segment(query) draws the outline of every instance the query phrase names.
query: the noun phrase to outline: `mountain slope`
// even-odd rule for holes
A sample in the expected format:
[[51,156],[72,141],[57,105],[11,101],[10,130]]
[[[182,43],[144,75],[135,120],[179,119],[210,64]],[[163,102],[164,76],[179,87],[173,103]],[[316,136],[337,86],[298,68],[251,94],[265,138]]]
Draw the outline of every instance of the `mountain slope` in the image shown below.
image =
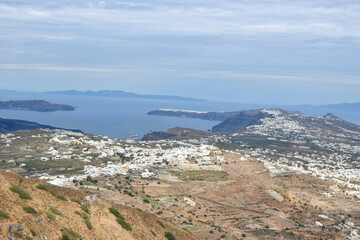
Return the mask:
[[212,132],[238,132],[246,130],[248,132],[253,132],[272,135],[274,133],[286,135],[292,132],[297,133],[304,133],[314,131],[320,131],[336,133],[342,133],[346,135],[352,132],[360,132],[360,128],[357,124],[350,123],[339,118],[332,114],[327,114],[323,117],[317,117],[305,115],[299,112],[286,111],[281,109],[263,109],[254,115],[250,115],[245,112],[240,113],[225,121],[213,127]]
[[[153,215],[148,213],[102,200],[94,195],[90,195],[86,196],[86,192],[58,187],[50,185],[38,180],[25,179],[18,175],[1,171],[0,174],[0,200],[1,236],[11,239],[87,239],[97,240],[110,239],[126,240],[137,239],[148,240],[157,239],[166,240],[165,233],[168,232],[179,240],[183,239],[190,240],[197,239],[189,233],[165,221],[159,219]],[[18,194],[10,190],[11,186],[16,186],[22,190],[29,194],[32,200],[20,198]],[[125,228],[118,224],[116,217],[109,210],[110,206],[115,209],[122,215],[120,223],[126,222]],[[26,196],[23,191],[21,195]]]

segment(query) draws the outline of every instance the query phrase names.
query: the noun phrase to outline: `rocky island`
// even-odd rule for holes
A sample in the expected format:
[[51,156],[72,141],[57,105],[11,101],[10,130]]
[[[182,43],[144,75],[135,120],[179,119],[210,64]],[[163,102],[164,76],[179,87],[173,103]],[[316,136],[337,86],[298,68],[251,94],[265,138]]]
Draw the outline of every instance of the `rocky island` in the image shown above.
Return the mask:
[[74,111],[75,109],[74,107],[69,105],[63,104],[57,104],[48,102],[44,100],[13,100],[7,101],[3,100],[1,101],[0,102],[0,109],[20,110],[41,111],[47,112],[52,111]]
[[174,109],[157,109],[159,110],[154,110],[147,113],[148,115],[167,116],[175,117],[196,118],[203,119],[207,120],[222,121],[226,120],[234,116],[239,113],[240,113],[240,111],[232,112],[221,112],[201,111],[188,110]]

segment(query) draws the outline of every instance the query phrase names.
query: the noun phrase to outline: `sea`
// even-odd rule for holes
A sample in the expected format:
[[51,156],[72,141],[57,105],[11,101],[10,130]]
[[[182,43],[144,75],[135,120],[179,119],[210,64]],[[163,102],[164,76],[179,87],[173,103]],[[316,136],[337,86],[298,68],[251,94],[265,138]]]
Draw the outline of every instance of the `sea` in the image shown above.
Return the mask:
[[53,103],[66,104],[76,107],[75,111],[38,112],[34,111],[18,110],[6,110],[0,109],[0,118],[26,120],[61,128],[72,129],[77,129],[87,133],[121,139],[127,139],[131,135],[138,135],[140,139],[144,134],[154,131],[165,131],[170,128],[177,127],[181,127],[197,129],[205,131],[209,130],[220,122],[200,119],[147,115],[148,111],[164,108],[204,111],[237,111],[249,109],[256,109],[272,107],[278,107],[290,110],[298,110],[306,114],[317,116],[321,116],[330,112],[346,120],[360,125],[360,109],[355,111],[346,111],[342,109],[330,109],[313,107],[305,105],[293,106],[277,106],[235,103],[227,103],[204,101],[176,101],[152,99],[127,98],[111,97],[68,95],[28,92],[4,91],[0,91],[0,100],[45,100]]
[[204,101],[174,101],[147,99],[125,98],[90,96],[80,96],[40,93],[0,91],[0,100],[45,100],[53,103],[66,104],[76,107],[76,111],[65,111],[43,112],[20,110],[0,110],[0,118],[25,120],[58,127],[70,129],[78,129],[87,133],[121,139],[126,139],[131,135],[137,135],[141,138],[143,135],[152,131],[165,131],[170,128],[177,127],[181,127],[192,128],[206,131],[211,129],[215,125],[220,122],[214,121],[197,119],[147,115],[149,111],[161,108],[182,109],[186,109],[204,111],[233,111],[246,108],[251,108],[254,106],[247,106],[240,104],[219,103]]

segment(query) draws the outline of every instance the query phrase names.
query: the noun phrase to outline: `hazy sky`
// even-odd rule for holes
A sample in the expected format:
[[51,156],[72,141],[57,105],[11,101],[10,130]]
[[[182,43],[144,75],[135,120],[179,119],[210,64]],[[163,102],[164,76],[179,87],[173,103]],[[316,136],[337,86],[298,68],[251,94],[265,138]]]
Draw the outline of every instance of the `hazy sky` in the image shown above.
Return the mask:
[[360,0],[260,0],[256,1],[206,0],[166,0],[97,1],[69,0],[1,0],[0,8],[0,89],[27,90],[37,91],[75,89],[82,90],[118,89],[140,93],[169,94],[204,98],[212,100],[251,103],[293,104],[305,103],[316,104],[360,101]]

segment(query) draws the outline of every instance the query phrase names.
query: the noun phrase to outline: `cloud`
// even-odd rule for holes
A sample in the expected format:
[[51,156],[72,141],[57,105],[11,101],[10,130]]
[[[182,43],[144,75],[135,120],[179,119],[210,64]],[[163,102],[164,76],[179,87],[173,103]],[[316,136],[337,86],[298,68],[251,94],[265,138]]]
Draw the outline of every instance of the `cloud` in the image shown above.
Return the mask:
[[245,2],[222,1],[218,0],[206,2],[198,1],[184,1],[180,3],[173,1],[155,1],[150,4],[146,1],[132,1],[134,2],[118,1],[93,1],[83,2],[51,1],[51,7],[38,4],[24,3],[19,5],[9,4],[0,4],[0,19],[12,25],[22,22],[33,22],[33,26],[30,31],[49,31],[54,27],[59,27],[67,31],[76,32],[81,29],[81,34],[88,36],[103,33],[115,37],[133,35],[149,35],[160,36],[164,35],[187,36],[243,36],[252,35],[261,36],[268,34],[284,34],[300,38],[309,37],[325,37],[338,38],[347,37],[360,38],[360,3],[356,1],[350,1],[340,4],[334,4],[328,1],[285,1],[281,0]]
[[84,72],[105,73],[109,73],[116,72],[120,71],[120,69],[106,68],[100,68],[80,67],[70,67],[56,66],[52,66],[37,64],[0,64],[0,68],[2,69],[21,70],[31,70],[50,71],[71,72]]
[[270,74],[254,73],[250,73],[235,71],[217,70],[212,71],[200,71],[195,73],[196,76],[203,77],[211,77],[219,79],[223,78],[245,80],[243,79],[251,80],[249,79],[256,80],[277,80],[284,81],[307,82],[319,82],[340,84],[353,85],[360,85],[360,79],[358,78],[340,76],[336,77],[337,78],[321,75],[323,76],[306,76],[300,75]]

